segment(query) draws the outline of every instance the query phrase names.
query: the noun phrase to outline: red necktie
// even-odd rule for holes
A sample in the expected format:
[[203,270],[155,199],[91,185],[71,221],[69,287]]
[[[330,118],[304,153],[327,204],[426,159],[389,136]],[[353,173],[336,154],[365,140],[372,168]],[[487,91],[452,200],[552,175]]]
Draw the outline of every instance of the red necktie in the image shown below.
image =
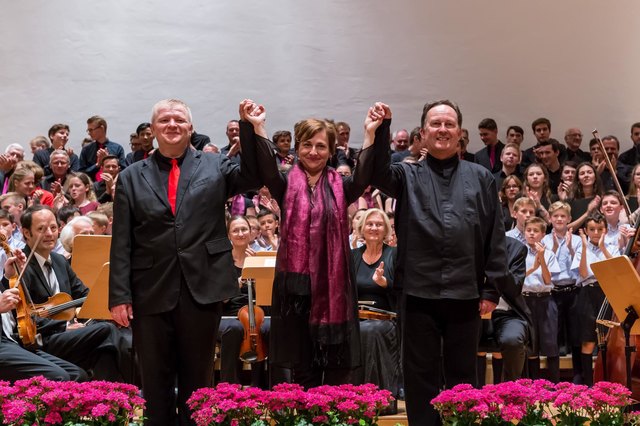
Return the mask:
[[168,186],[168,200],[172,211],[175,216],[176,206],[177,191],[180,174],[180,168],[179,170],[177,159],[171,159],[172,168],[169,175]]

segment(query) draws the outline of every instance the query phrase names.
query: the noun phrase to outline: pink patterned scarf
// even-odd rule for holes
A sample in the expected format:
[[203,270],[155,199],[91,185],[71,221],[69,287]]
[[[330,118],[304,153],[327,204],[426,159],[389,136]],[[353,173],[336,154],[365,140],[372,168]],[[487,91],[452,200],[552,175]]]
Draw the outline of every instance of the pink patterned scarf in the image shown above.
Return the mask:
[[282,315],[294,311],[299,314],[308,309],[311,337],[319,346],[340,344],[347,341],[355,320],[355,294],[349,275],[349,261],[347,205],[341,176],[334,169],[326,168],[317,183],[314,192],[310,191],[305,172],[296,163],[288,174],[288,183],[283,205],[283,217],[281,225],[281,241],[277,255],[276,280],[280,280]]

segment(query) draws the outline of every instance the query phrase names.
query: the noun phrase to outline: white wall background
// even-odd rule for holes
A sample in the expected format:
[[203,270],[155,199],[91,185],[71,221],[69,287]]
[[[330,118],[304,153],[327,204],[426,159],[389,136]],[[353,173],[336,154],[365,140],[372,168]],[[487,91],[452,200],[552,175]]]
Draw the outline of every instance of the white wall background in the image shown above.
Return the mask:
[[640,121],[638,74],[640,67],[640,2],[633,0],[606,2],[595,0],[476,1],[472,0],[426,1],[330,0],[309,1],[123,0],[24,0],[2,2],[0,17],[0,150],[15,141],[24,145],[37,134],[45,134],[52,123],[65,122],[71,126],[71,146],[78,150],[86,128],[86,118],[97,113],[107,118],[110,138],[128,147],[128,136],[140,122],[147,121],[152,104],[165,97],[181,98],[193,107],[195,130],[209,135],[220,147],[226,144],[224,132],[226,121],[237,116],[237,104],[248,96],[267,106],[269,131],[291,127],[295,121],[310,116],[329,117],[352,123],[352,144],[357,145],[362,135],[360,128],[367,106],[378,99],[390,104],[394,112],[394,129],[418,126],[423,103],[445,96],[460,103],[465,124],[471,131],[471,152],[482,147],[475,126],[485,116],[497,119],[501,138],[509,124],[520,124],[526,131],[525,146],[532,145],[531,120],[544,115],[552,120],[552,136],[561,140],[567,127],[580,126],[587,141],[594,126],[603,134],[615,133],[627,148],[631,122]]

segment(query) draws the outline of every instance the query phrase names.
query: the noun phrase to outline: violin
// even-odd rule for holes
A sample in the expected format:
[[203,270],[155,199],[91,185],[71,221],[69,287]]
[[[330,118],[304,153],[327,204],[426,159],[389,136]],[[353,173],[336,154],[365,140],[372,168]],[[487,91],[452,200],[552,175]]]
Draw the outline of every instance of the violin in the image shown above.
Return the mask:
[[[33,304],[28,291],[22,283],[22,277],[26,268],[26,265],[22,270],[19,275],[15,275],[9,279],[10,288],[18,288],[19,292],[19,301],[16,307],[16,317],[19,337],[25,348],[36,348],[42,346],[42,340],[41,335],[37,333],[37,329],[32,308]],[[0,244],[2,248],[8,256],[14,256],[7,242],[7,238],[2,234],[0,234]],[[35,252],[32,252],[26,262],[27,264]]]
[[58,320],[71,321],[75,316],[75,308],[82,305],[86,299],[86,296],[75,300],[68,293],[60,292],[47,299],[47,301],[33,306],[35,315],[41,318],[48,318]]
[[240,351],[240,358],[243,362],[252,363],[263,361],[266,357],[266,352],[265,347],[260,330],[262,324],[264,320],[264,312],[261,307],[255,306],[253,295],[253,287],[255,284],[255,279],[247,279],[246,282],[248,290],[248,305],[243,306],[238,312],[238,318],[244,329],[244,335]]
[[373,306],[359,305],[358,313],[359,319],[384,320],[394,320],[398,315],[394,312],[372,307]]

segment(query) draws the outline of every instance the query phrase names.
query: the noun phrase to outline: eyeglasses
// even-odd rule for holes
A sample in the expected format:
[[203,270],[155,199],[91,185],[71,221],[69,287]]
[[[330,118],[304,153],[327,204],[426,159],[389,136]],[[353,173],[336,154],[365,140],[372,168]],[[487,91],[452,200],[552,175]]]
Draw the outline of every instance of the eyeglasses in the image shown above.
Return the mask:
[[91,128],[87,128],[87,133],[89,134],[94,131],[102,127],[103,126],[96,126],[98,127]]

